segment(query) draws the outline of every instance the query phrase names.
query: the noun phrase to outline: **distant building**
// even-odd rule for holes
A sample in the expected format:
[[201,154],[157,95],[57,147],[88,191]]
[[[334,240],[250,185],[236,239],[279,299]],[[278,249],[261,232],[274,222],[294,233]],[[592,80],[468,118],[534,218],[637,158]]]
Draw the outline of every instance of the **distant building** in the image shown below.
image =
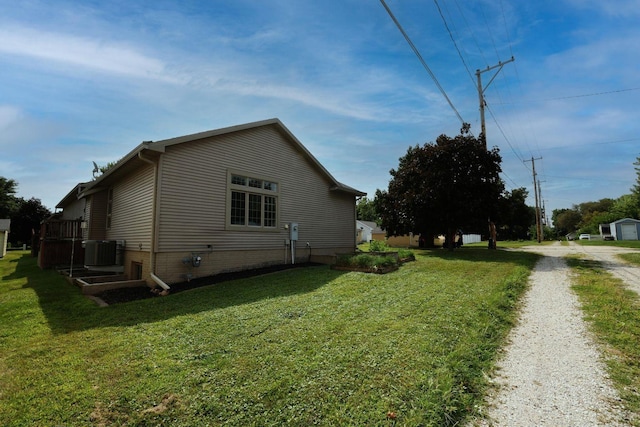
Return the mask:
[[8,238],[10,230],[10,223],[11,223],[10,219],[0,219],[0,258],[4,257],[6,254],[8,242]]

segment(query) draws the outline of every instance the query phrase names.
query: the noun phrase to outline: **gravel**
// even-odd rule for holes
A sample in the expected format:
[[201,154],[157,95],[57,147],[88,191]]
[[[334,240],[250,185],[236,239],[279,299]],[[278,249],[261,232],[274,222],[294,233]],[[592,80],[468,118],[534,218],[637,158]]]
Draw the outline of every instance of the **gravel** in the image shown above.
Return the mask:
[[[607,267],[623,265],[614,255],[618,248],[593,249],[579,245],[561,246],[557,244],[549,247],[543,246],[524,249],[545,254],[537,264],[530,278],[530,289],[525,296],[519,323],[512,331],[507,345],[498,364],[497,374],[492,380],[496,386],[496,392],[490,397],[484,410],[487,419],[475,420],[473,426],[628,426],[628,416],[621,408],[620,400],[606,373],[601,355],[585,324],[576,295],[570,290],[570,270],[562,257],[568,253],[581,252],[590,258],[605,261]],[[633,289],[640,290],[640,276],[637,269],[624,281]]]

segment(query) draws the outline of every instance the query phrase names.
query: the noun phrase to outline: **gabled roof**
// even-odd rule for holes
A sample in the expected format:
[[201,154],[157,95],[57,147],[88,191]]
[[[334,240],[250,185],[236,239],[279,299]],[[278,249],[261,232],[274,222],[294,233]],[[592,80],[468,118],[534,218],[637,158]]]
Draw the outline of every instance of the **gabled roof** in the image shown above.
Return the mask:
[[377,232],[381,233],[384,232],[377,224],[376,222],[372,221],[365,221],[357,220],[356,224],[361,224],[364,226],[368,227],[373,232]]
[[350,193],[356,196],[365,196],[365,193],[343,184],[336,180],[287,128],[284,125],[280,120],[276,118],[260,121],[202,132],[168,139],[157,141],[145,141],[140,144],[116,163],[116,164],[95,180],[87,184],[86,188],[81,192],[80,197],[91,194],[93,189],[99,189],[103,183],[106,185],[115,177],[124,171],[144,152],[154,153],[158,156],[165,151],[167,147],[180,144],[235,132],[267,126],[273,126],[292,144],[294,148],[301,152],[310,162],[318,170],[332,183],[331,189]]
[[624,218],[619,220],[618,220],[611,223],[612,224],[616,224],[626,222],[640,223],[640,220],[631,218]]
[[88,185],[88,183],[79,183],[54,207],[57,209],[63,209],[67,206],[73,202],[78,200],[79,193],[80,195]]

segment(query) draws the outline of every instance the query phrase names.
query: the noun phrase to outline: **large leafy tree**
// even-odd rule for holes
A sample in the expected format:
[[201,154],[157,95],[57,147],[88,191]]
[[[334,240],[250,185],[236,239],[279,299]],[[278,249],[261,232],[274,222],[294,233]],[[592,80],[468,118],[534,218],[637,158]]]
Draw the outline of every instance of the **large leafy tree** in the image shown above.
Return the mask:
[[527,239],[531,225],[535,224],[535,208],[526,205],[526,200],[528,196],[528,191],[523,187],[512,189],[512,192],[505,191],[501,198],[499,205],[500,209],[497,218],[502,225],[500,232],[502,238],[512,240]]
[[0,219],[6,219],[11,218],[18,208],[18,200],[15,196],[17,189],[17,184],[14,180],[0,177]]
[[32,231],[39,232],[41,221],[49,217],[51,214],[50,210],[43,205],[39,199],[32,198],[28,200],[15,196],[17,189],[17,184],[15,180],[0,177],[0,218],[7,218],[11,219],[11,232],[8,237],[11,243],[16,245],[23,244],[30,244],[32,237]]
[[554,209],[552,215],[552,220],[554,225],[556,229],[556,233],[561,236],[564,236],[568,234],[577,230],[582,219],[581,214],[575,209]]
[[11,219],[11,232],[9,236],[11,242],[16,245],[25,244],[31,244],[33,233],[39,233],[40,229],[40,225],[42,221],[51,216],[51,211],[43,205],[39,199],[33,198],[27,200],[19,198],[19,206],[16,212]]
[[453,138],[443,135],[439,136],[435,142],[409,148],[406,154],[400,158],[398,168],[390,171],[392,177],[387,191],[377,190],[375,203],[382,222],[381,226],[391,235],[402,235],[411,232],[423,235],[428,246],[432,244],[431,236],[441,233],[446,234],[451,245],[454,241],[453,236],[458,229],[479,230],[486,229],[488,219],[497,213],[499,198],[505,187],[499,176],[501,160],[498,148],[487,150],[483,138],[478,139],[468,134],[464,133]]
[[357,202],[356,209],[357,215],[357,219],[363,221],[376,221],[378,218],[374,201],[364,197]]

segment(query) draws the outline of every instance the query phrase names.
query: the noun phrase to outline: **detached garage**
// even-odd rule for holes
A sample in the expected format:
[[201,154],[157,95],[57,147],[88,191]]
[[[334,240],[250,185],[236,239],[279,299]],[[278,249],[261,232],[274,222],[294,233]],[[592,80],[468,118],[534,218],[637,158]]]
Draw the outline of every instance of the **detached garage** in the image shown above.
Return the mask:
[[611,229],[611,233],[615,240],[639,240],[640,234],[640,220],[633,219],[629,218],[625,218],[614,222],[610,224]]

